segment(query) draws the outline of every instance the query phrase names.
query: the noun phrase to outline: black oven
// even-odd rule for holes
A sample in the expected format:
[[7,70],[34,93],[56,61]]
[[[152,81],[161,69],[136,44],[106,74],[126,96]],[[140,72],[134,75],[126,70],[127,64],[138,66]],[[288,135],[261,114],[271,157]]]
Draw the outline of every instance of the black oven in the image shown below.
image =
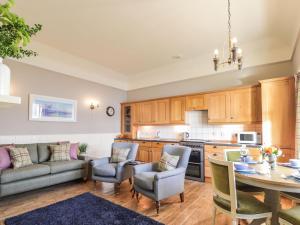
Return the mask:
[[204,142],[202,142],[196,141],[198,142],[192,141],[182,141],[184,142],[180,142],[180,145],[186,146],[191,148],[192,149],[191,154],[189,160],[188,166],[186,172],[186,179],[189,179],[204,182],[205,180],[204,161]]

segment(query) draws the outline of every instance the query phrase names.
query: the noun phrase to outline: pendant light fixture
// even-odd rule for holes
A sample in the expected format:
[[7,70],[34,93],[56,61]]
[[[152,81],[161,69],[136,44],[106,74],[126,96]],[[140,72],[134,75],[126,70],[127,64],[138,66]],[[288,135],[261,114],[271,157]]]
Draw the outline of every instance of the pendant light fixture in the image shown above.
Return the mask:
[[237,46],[237,38],[234,37],[233,39],[231,36],[231,7],[230,0],[228,0],[228,56],[227,60],[223,60],[221,61],[219,57],[219,51],[217,48],[214,52],[214,56],[213,60],[214,66],[214,70],[217,71],[220,65],[224,65],[223,66],[227,64],[230,65],[237,65],[237,67],[240,71],[242,68],[243,61],[242,54],[242,49]]

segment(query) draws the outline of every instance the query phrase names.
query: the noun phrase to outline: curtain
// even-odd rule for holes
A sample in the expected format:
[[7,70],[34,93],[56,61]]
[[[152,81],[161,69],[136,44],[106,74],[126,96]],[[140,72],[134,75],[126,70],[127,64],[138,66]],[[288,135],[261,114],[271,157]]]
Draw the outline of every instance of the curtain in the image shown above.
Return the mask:
[[296,146],[296,158],[300,158],[300,74],[299,72],[296,76],[295,74],[296,86],[296,142],[295,140]]

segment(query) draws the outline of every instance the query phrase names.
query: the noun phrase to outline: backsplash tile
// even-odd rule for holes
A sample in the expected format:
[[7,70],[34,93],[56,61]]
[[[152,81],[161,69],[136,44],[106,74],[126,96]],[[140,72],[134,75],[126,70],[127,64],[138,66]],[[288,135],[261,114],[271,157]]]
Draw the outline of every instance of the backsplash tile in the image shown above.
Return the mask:
[[217,140],[232,141],[234,136],[237,132],[246,131],[255,131],[261,133],[262,128],[261,124],[238,124],[218,125],[214,125],[208,124],[208,111],[192,111],[186,113],[186,119],[187,125],[167,126],[140,126],[138,130],[138,138],[154,138],[159,132],[159,138],[174,139],[178,138],[181,132],[190,132],[190,138],[194,139]]

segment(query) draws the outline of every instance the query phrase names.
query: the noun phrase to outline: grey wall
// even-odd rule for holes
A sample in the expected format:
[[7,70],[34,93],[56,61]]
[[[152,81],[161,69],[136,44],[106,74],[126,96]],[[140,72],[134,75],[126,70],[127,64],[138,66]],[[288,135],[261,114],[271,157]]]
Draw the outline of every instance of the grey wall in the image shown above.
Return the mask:
[[237,86],[257,84],[259,80],[266,79],[278,76],[284,76],[293,74],[293,65],[291,61],[285,62],[260,66],[253,68],[248,68],[241,71],[228,72],[220,73],[219,74],[202,77],[196,79],[192,79],[160,85],[134,90],[128,92],[128,101],[142,100],[147,99],[163,97],[185,94],[207,91],[222,89]]
[[[0,109],[0,135],[37,134],[59,134],[82,133],[111,133],[120,131],[120,102],[124,102],[127,96],[125,91],[120,90],[95,83],[75,78],[14,61],[4,61],[10,67],[12,75],[12,95],[19,96],[22,98],[22,104],[8,108]],[[77,116],[77,122],[73,123],[49,122],[33,122],[28,120],[28,102],[30,93],[35,94],[65,98],[77,100],[78,107]],[[90,99],[97,99],[100,103],[100,108],[91,112],[88,105]],[[115,117],[108,117],[105,112],[106,106],[115,106],[116,112]]]

